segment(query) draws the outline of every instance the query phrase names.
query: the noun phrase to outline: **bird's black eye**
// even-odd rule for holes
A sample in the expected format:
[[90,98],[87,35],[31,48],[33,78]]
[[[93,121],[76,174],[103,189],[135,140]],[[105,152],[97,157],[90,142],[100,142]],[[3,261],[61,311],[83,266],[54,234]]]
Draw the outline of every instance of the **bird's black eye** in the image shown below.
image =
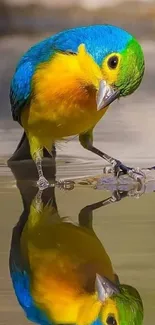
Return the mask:
[[108,61],[108,64],[109,68],[114,69],[117,67],[118,63],[118,58],[115,54],[115,56],[110,57]]
[[108,317],[106,321],[107,325],[117,325],[117,323],[116,319],[112,316],[111,315],[109,316]]

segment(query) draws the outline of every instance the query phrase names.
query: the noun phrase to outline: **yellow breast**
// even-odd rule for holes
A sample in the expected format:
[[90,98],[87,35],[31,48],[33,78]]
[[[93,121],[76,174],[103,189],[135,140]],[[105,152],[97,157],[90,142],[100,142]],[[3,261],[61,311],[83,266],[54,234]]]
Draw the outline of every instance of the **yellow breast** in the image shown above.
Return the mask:
[[93,60],[91,56],[80,47],[78,55],[70,55],[58,54],[46,63],[40,64],[33,77],[33,91],[34,95],[32,99],[30,107],[23,111],[22,122],[24,128],[28,129],[38,137],[41,137],[43,142],[47,142],[47,139],[55,140],[85,132],[95,126],[107,110],[105,109],[97,112],[96,103],[96,91],[95,86],[102,77],[100,69]]

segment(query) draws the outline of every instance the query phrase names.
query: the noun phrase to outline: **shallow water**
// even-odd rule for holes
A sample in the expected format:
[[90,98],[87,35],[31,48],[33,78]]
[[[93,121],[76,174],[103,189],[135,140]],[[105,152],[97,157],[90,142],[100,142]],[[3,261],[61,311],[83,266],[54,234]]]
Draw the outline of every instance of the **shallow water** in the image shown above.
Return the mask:
[[[82,169],[86,165],[69,159],[57,161],[57,176],[55,180],[54,172],[55,168],[47,159],[44,169],[46,175],[50,180],[51,187],[44,191],[43,195],[37,197],[37,201],[33,201],[37,193],[36,180],[36,174],[34,166],[30,161],[20,163],[12,165],[10,170],[4,164],[1,168],[0,187],[0,200],[1,212],[0,227],[1,231],[0,242],[1,269],[0,276],[0,324],[27,324],[28,321],[21,306],[19,304],[14,290],[12,284],[9,271],[9,255],[11,249],[11,270],[14,270],[14,265],[21,267],[21,258],[22,254],[19,250],[20,231],[24,229],[25,222],[31,219],[30,208],[35,207],[35,211],[39,211],[43,221],[45,216],[42,212],[42,202],[46,206],[51,208],[47,217],[49,221],[54,223],[61,220],[68,221],[65,225],[73,225],[72,223],[79,222],[81,229],[87,229],[90,231],[92,225],[94,232],[93,234],[94,238],[98,237],[110,258],[115,272],[119,276],[120,283],[124,283],[132,286],[136,288],[140,294],[143,302],[145,319],[144,324],[152,324],[155,316],[155,236],[155,192],[154,172],[148,172],[145,186],[140,186],[126,178],[121,179],[118,185],[112,174],[102,175],[102,170],[99,165],[100,175],[94,172],[94,176],[88,177],[89,173],[89,169]],[[87,248],[87,240],[86,244],[78,239],[77,232],[72,236],[64,236],[61,244],[65,247],[68,245],[77,247],[77,254],[83,254],[84,248],[80,251],[78,248],[80,244]],[[87,275],[91,275],[91,264],[80,271]],[[20,219],[21,226],[15,228],[15,233],[11,244],[13,228]],[[47,243],[43,242],[44,248],[44,254],[48,249],[46,247]],[[75,169],[79,171],[77,174],[78,178],[75,179]],[[90,251],[92,250],[90,241],[90,250],[86,254],[91,256]],[[83,172],[83,177],[79,178],[81,169]],[[69,220],[59,219],[67,216]],[[24,222],[22,220],[24,211]],[[95,255],[99,254],[96,250]],[[138,200],[134,199],[139,196]],[[100,245],[97,249],[101,249]],[[63,179],[63,182],[58,182]]]

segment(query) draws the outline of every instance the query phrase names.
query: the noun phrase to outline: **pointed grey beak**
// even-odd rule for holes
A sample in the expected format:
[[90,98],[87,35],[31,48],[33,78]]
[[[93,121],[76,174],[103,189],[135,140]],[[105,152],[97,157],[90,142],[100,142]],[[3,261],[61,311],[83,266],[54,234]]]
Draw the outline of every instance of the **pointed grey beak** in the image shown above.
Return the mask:
[[102,80],[101,80],[99,86],[99,90],[97,92],[96,100],[97,106],[97,110],[103,109],[104,108],[111,104],[114,100],[118,98],[120,94],[120,91],[117,89],[115,89],[111,86],[106,83],[106,81]]
[[108,298],[115,294],[119,294],[120,292],[119,286],[116,284],[112,282],[108,279],[106,277],[102,277],[98,274],[96,274],[95,288],[98,295],[98,299],[103,302]]

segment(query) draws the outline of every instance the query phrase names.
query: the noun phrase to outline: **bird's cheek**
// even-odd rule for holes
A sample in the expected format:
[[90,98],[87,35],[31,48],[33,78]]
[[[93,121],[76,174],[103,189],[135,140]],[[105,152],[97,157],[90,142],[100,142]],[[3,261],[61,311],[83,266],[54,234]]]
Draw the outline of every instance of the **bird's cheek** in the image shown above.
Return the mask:
[[103,66],[102,71],[103,80],[104,80],[110,85],[115,85],[119,78],[120,72],[120,68],[114,69],[109,69],[107,66]]
[[107,324],[106,319],[107,321],[107,316],[108,314],[112,314],[115,315],[115,318],[117,322],[117,324],[119,324],[118,317],[119,319],[118,314],[118,310],[116,304],[117,303],[113,300],[109,298],[103,305],[101,313],[101,319],[103,324]]

